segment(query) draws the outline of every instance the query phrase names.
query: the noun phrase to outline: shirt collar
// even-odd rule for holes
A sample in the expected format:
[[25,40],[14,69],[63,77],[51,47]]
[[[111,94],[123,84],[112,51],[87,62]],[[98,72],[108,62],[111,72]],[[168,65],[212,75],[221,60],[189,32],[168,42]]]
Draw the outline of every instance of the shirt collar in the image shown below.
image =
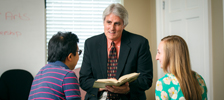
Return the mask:
[[[120,38],[112,42],[116,43],[115,44],[115,46],[120,45],[121,41],[121,36]],[[107,47],[110,48],[111,46],[111,42],[113,41],[107,38]]]
[[69,69],[69,67],[62,62],[60,61],[57,61],[53,62],[48,62],[48,64],[59,66],[66,68],[64,69]]

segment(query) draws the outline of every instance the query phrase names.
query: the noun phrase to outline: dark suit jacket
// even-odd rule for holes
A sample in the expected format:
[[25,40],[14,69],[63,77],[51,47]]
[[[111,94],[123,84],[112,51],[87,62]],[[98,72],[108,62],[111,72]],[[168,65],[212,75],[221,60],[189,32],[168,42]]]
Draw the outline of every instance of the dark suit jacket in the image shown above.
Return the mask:
[[[123,30],[122,35],[121,41],[120,52],[118,62],[116,77],[118,79],[120,76],[134,72],[136,72],[140,73],[139,77],[134,81],[130,83],[129,82],[130,92],[127,94],[120,94],[120,97],[124,100],[144,100],[146,99],[145,90],[149,89],[150,88],[152,84],[153,72],[153,67],[152,63],[151,54],[149,50],[149,44],[147,39],[139,35],[134,34]],[[98,88],[92,88],[92,87],[94,83],[97,79],[106,79],[107,77],[107,40],[105,35],[104,33],[99,35],[90,38],[85,41],[84,55],[82,64],[80,72],[80,77],[79,79],[81,88],[87,92],[86,97],[85,95],[85,100],[98,100],[99,96],[103,93],[98,93]]]

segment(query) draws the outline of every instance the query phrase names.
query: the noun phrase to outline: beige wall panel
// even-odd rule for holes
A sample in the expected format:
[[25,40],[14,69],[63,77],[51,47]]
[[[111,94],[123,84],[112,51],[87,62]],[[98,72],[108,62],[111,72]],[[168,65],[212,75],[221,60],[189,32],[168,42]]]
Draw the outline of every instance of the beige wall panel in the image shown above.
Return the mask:
[[212,35],[213,55],[213,77],[214,93],[213,100],[223,100],[224,96],[223,94],[224,86],[223,87],[224,81],[223,79],[224,75],[224,52],[223,35],[223,4],[222,0],[211,0],[212,6],[211,4],[212,10]]
[[129,16],[129,23],[125,29],[128,31],[141,35],[145,37],[149,40],[151,55],[152,53],[153,65],[153,82],[152,87],[148,90],[146,92],[147,100],[154,100],[155,98],[155,84],[157,80],[157,64],[155,59],[157,47],[156,41],[156,13],[155,4],[155,0],[124,0],[124,5],[127,10],[128,10]]

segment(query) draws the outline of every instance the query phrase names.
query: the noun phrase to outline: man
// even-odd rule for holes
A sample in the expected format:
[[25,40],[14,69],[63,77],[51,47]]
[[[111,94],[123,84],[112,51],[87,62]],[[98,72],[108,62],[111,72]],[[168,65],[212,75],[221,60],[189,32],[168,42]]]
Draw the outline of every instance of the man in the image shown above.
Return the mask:
[[80,94],[79,85],[77,78],[77,77],[73,71],[72,71],[75,67],[79,58],[80,53],[81,55],[81,49],[80,51],[77,44],[79,41],[78,37],[74,34],[70,32],[64,32],[66,33],[59,32],[51,38],[48,45],[48,64],[43,67],[38,73],[33,81],[29,96],[29,100],[43,99],[58,100],[81,100]]
[[[139,35],[134,34],[124,30],[125,27],[128,23],[128,14],[126,9],[122,5],[117,3],[118,4],[112,4],[107,7],[103,13],[104,27],[104,33],[90,38],[85,41],[85,50],[82,64],[80,72],[80,77],[79,79],[81,88],[87,92],[85,99],[92,100],[105,99],[105,96],[109,100],[146,100],[145,90],[149,89],[152,84],[153,73],[152,64],[151,54],[149,50],[149,45],[147,39]],[[92,87],[94,83],[97,79],[115,78],[117,79],[122,76],[133,72],[141,73],[140,74],[136,81],[129,83],[128,82],[123,85],[118,87],[116,86],[107,86],[104,88],[94,88]]]

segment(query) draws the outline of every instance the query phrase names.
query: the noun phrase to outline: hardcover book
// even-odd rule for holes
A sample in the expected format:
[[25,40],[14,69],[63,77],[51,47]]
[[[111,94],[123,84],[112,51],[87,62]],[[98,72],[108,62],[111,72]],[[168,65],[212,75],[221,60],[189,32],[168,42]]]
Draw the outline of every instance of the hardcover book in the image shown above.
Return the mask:
[[95,81],[93,87],[96,88],[106,88],[104,87],[109,85],[110,86],[114,85],[115,86],[120,86],[127,82],[129,82],[129,83],[137,79],[140,74],[141,73],[134,73],[136,72],[128,74],[121,76],[118,80],[111,78],[113,79],[99,79]]

